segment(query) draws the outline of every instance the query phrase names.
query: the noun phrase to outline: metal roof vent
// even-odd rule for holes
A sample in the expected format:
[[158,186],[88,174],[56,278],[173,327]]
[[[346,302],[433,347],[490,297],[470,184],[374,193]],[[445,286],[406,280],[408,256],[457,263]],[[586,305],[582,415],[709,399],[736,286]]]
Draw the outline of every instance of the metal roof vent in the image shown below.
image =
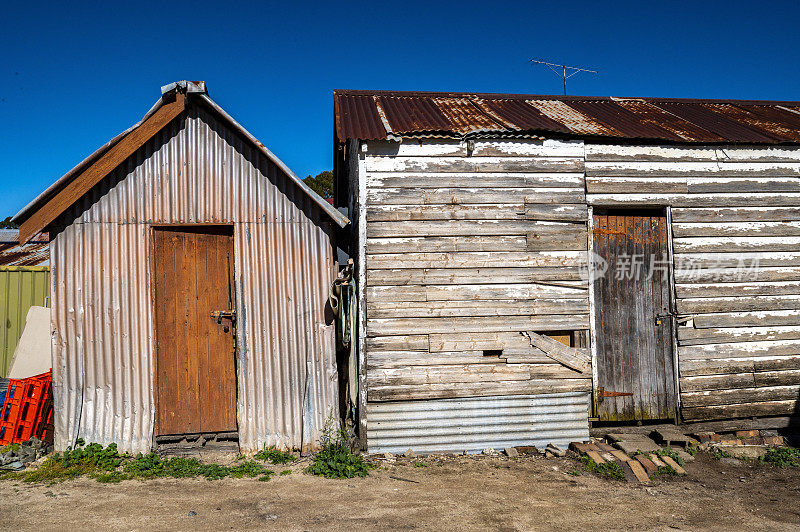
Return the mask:
[[184,80],[180,81],[177,81],[161,87],[161,91],[162,95],[167,93],[177,88],[181,88],[187,93],[196,93],[207,94],[206,85],[204,81],[189,81]]

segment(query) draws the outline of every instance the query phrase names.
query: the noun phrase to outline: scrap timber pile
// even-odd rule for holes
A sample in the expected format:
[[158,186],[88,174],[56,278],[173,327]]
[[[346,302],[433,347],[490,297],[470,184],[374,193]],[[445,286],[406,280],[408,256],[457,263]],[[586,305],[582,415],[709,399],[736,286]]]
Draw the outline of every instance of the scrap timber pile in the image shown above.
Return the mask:
[[588,442],[572,442],[569,447],[592,467],[617,467],[629,482],[645,482],[660,474],[686,475],[686,464],[693,461],[695,451],[707,451],[716,457],[728,457],[749,460],[756,460],[765,456],[769,451],[786,445],[785,439],[774,431],[760,430],[749,430],[726,433],[702,432],[685,434],[676,427],[662,427],[653,430],[643,429],[632,431],[606,434],[601,438],[593,438]]
[[[667,447],[661,448],[650,439],[645,436],[638,438],[626,438],[631,435],[608,435],[608,439],[615,442],[616,447],[599,440],[594,440],[588,443],[574,442],[570,444],[570,449],[589,459],[592,467],[616,463],[627,481],[646,482],[650,480],[652,476],[665,471],[671,474],[685,475],[686,471],[679,462],[684,463],[692,458],[687,452],[681,451],[682,456],[674,449]],[[628,448],[628,452],[621,449]]]

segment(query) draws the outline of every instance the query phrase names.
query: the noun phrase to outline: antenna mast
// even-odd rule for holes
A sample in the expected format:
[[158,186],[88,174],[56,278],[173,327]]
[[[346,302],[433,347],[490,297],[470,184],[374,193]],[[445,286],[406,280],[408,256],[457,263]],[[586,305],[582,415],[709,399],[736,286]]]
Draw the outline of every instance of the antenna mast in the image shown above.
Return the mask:
[[[594,73],[598,73],[597,71],[583,68],[548,62],[540,60],[532,59],[531,63],[546,65],[549,69],[563,80],[563,94],[567,95],[567,80],[581,72]],[[560,71],[556,68],[562,69]]]

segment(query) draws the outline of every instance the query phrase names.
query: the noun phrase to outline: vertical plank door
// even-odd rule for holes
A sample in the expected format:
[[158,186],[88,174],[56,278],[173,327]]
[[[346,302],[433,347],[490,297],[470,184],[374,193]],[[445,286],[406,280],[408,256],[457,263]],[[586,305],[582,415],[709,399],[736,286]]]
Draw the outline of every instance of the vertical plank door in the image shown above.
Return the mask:
[[153,228],[156,353],[156,435],[185,434],[236,431],[236,391],[234,345],[234,327],[231,319],[212,318],[212,312],[233,310],[233,241],[231,227],[201,227]]
[[671,300],[667,221],[663,211],[628,211],[620,210],[594,214],[593,243],[596,263],[607,266],[605,273],[596,277],[594,288],[595,311],[594,316],[597,344],[597,393],[598,417],[604,421],[618,421],[674,418],[676,406],[675,371],[673,360],[673,319],[669,314],[672,308]]

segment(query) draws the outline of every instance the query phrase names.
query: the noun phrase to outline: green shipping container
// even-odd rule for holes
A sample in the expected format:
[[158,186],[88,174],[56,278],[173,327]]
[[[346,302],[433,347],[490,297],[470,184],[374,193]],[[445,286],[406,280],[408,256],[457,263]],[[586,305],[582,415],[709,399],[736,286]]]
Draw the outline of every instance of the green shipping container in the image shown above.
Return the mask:
[[25,325],[27,313],[31,306],[50,306],[50,266],[0,266],[0,333],[0,377],[5,378],[7,374],[16,347]]

